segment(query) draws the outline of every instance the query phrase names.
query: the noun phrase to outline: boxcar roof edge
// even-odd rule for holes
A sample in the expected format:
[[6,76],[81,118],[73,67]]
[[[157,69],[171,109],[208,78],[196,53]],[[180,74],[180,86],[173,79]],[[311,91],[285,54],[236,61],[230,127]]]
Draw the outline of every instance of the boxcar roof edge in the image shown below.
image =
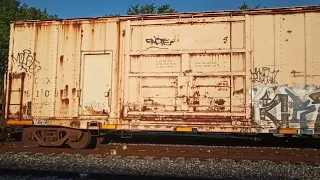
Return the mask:
[[180,18],[201,17],[206,17],[229,16],[241,16],[245,15],[272,14],[282,14],[293,13],[316,12],[320,12],[320,5],[315,5],[313,6],[297,6],[287,7],[265,8],[256,9],[242,10],[228,10],[214,11],[192,12],[171,13],[157,14],[147,14],[131,15],[109,16],[94,17],[72,18],[63,18],[52,20],[35,20],[15,21],[11,21],[11,23],[16,24],[46,22],[72,21],[98,20],[109,19],[117,19],[121,21],[130,20],[137,20],[160,19]]

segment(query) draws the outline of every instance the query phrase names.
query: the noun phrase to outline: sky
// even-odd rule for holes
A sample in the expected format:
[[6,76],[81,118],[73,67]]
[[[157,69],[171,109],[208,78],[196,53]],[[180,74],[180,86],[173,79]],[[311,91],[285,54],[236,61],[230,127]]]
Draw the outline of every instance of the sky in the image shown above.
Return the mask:
[[316,5],[320,5],[320,0],[21,0],[22,3],[25,3],[31,6],[42,9],[46,8],[49,14],[55,14],[62,18],[70,18],[93,17],[98,17],[103,16],[107,14],[118,14],[125,15],[128,8],[132,5],[140,4],[141,5],[154,3],[155,5],[170,4],[172,8],[180,12],[194,12],[205,11],[228,10],[235,10],[245,2],[251,7],[253,7],[259,4],[261,8],[265,6],[269,8],[277,7],[300,6]]

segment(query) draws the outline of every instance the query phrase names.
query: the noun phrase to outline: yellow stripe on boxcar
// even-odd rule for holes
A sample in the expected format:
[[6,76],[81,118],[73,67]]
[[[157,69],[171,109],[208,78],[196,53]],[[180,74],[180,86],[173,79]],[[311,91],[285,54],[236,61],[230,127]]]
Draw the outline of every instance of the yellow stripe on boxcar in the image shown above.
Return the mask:
[[279,129],[279,133],[282,134],[298,134],[298,130],[296,129]]
[[8,120],[7,123],[7,125],[32,125],[33,123],[33,121],[31,120],[20,120],[22,121],[18,120]]
[[178,132],[191,132],[194,130],[192,128],[188,127],[177,127],[176,130]]
[[102,128],[103,129],[107,129],[112,130],[116,129],[116,125],[110,124],[106,125],[102,125],[101,129]]

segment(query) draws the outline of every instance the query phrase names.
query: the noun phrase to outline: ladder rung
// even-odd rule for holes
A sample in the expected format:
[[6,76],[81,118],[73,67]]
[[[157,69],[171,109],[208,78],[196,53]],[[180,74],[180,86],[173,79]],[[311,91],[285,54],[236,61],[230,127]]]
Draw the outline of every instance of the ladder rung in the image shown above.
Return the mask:
[[9,106],[14,105],[21,105],[19,104],[9,104]]
[[21,90],[11,90],[11,92],[21,92]]

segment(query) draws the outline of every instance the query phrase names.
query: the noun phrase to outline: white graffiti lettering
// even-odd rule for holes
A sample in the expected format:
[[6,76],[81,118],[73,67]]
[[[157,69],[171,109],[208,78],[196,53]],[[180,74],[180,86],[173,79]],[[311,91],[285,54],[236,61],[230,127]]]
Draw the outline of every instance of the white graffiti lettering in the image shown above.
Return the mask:
[[33,124],[36,125],[48,125],[49,123],[47,119],[36,118],[34,119],[33,120]]

